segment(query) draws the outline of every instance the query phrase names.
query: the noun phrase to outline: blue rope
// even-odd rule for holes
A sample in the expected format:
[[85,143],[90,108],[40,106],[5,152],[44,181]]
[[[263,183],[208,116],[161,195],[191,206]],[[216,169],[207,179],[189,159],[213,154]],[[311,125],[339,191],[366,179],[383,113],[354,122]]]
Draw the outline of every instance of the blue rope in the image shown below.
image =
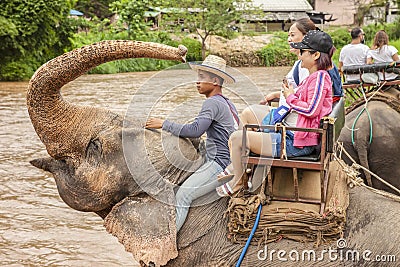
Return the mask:
[[372,140],[372,120],[369,112],[367,108],[365,107],[363,107],[363,108],[359,113],[353,123],[352,128],[351,134],[352,144],[354,145],[355,143],[354,138],[355,126],[359,118],[364,111],[366,111],[367,114],[369,119],[370,127],[370,133],[369,144],[371,144]]
[[236,265],[236,267],[240,267],[241,263],[242,262],[244,258],[248,248],[251,242],[253,236],[258,226],[258,225],[260,218],[262,207],[261,203],[258,208],[258,212],[257,215],[256,220],[253,227],[248,239],[246,243],[244,248],[243,249],[238,261]]

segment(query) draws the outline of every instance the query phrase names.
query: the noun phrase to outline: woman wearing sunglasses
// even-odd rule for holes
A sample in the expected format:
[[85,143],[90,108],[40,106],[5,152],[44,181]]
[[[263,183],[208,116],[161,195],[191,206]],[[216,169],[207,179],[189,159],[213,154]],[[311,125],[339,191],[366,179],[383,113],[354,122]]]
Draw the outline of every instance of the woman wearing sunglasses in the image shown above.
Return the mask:
[[[295,126],[301,128],[318,128],[320,120],[323,116],[328,115],[332,109],[332,82],[327,70],[332,67],[332,62],[331,58],[335,50],[331,37],[325,32],[315,30],[311,30],[306,34],[301,42],[291,43],[291,47],[295,49],[299,49],[299,58],[301,61],[301,67],[308,70],[309,76],[302,81],[295,92],[292,84],[284,85],[283,94],[286,100],[286,104],[290,107],[290,114],[296,114],[296,119]],[[232,180],[217,188],[217,193],[221,196],[225,196],[233,194],[242,187],[241,180],[244,171],[241,161],[242,139],[242,131],[238,130],[230,136],[229,142],[232,164],[234,170]],[[273,132],[267,133],[252,131],[248,131],[247,135],[247,139],[248,148],[254,153],[266,156],[275,157],[279,157],[280,153],[281,134]],[[319,142],[319,137],[317,133],[309,132],[302,132],[298,131],[294,132],[287,131],[286,138],[286,153],[288,157],[304,156],[312,153],[315,149]]]

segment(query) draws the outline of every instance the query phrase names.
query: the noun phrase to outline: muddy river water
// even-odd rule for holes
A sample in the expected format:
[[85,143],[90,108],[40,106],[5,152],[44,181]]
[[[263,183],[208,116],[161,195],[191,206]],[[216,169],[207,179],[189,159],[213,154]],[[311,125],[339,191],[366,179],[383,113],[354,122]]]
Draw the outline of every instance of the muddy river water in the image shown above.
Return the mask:
[[[30,165],[29,161],[36,158],[48,156],[45,148],[39,139],[31,123],[26,106],[26,94],[28,82],[2,82],[0,86],[0,235],[0,262],[2,266],[138,266],[131,254],[126,252],[117,239],[106,232],[100,217],[93,213],[78,212],[68,207],[60,198],[52,175]],[[198,94],[192,80],[196,78],[191,74],[186,74],[186,70],[172,70],[160,72],[149,72],[106,75],[84,75],[64,87],[62,93],[66,100],[83,105],[90,105],[106,108],[123,115],[129,107],[133,107],[136,116],[141,118],[147,116],[149,109],[154,115],[181,120],[189,120],[199,111],[203,97]],[[231,98],[240,111],[248,104],[258,103],[262,95],[272,90],[278,90],[283,76],[288,72],[289,68],[239,68],[232,71],[239,82],[230,89],[224,89],[224,94]]]

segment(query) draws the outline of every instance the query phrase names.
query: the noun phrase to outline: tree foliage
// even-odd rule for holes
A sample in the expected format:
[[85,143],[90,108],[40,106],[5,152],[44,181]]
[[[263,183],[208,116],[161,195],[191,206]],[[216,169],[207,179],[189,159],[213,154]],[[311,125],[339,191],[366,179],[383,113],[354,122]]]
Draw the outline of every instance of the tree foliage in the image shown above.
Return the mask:
[[144,34],[148,25],[146,22],[145,12],[148,11],[152,7],[158,6],[161,4],[160,1],[154,0],[143,0],[139,1],[125,0],[118,0],[113,2],[110,6],[112,11],[119,15],[119,20],[127,25],[128,30],[131,37],[136,38],[136,37]]
[[85,14],[84,15],[84,16],[89,17],[96,17],[100,19],[109,18],[113,14],[110,9],[110,4],[114,2],[114,0],[78,0],[74,6],[74,10],[75,9]]
[[[51,1],[41,0],[2,0],[0,3],[0,44],[0,79],[17,79],[25,75],[16,73],[17,77],[13,78],[12,75],[4,78],[3,74],[8,72],[9,69],[16,69],[17,63],[22,64],[27,61],[42,61],[51,57],[62,49],[68,41],[68,37],[72,33],[69,29],[68,14],[72,5],[72,1],[58,0]],[[29,71],[26,66],[21,66],[21,71]]]
[[257,9],[251,6],[253,1],[245,0],[239,0],[235,1],[231,0],[221,0],[217,1],[213,0],[204,0],[200,1],[194,0],[183,1],[179,0],[171,0],[169,1],[164,1],[163,6],[172,10],[168,13],[169,17],[169,20],[182,23],[183,28],[188,29],[193,32],[197,32],[202,41],[202,57],[205,58],[205,43],[208,36],[216,33],[227,32],[229,24],[238,22],[242,20],[244,15],[252,12]]
[[[354,23],[359,26],[363,25],[365,16],[370,13],[371,7],[384,7],[388,5],[390,1],[388,0],[371,0],[373,1],[365,0],[352,0],[353,3],[356,9],[356,13],[354,15]],[[385,23],[385,16],[381,17],[383,18],[374,18],[377,20],[381,23]],[[396,4],[400,2],[400,0],[396,0]]]

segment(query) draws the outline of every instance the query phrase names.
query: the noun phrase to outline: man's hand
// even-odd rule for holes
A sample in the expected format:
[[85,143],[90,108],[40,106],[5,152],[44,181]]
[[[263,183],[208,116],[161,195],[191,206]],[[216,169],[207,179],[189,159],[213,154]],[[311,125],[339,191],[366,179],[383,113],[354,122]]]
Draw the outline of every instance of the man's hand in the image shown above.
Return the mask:
[[271,101],[276,98],[279,98],[279,92],[272,92],[274,93],[270,93],[265,96],[264,100],[260,101],[260,103],[258,104],[264,105],[268,104],[269,101]]
[[162,128],[162,127],[164,120],[157,118],[151,118],[147,120],[144,127],[147,128],[158,129]]

